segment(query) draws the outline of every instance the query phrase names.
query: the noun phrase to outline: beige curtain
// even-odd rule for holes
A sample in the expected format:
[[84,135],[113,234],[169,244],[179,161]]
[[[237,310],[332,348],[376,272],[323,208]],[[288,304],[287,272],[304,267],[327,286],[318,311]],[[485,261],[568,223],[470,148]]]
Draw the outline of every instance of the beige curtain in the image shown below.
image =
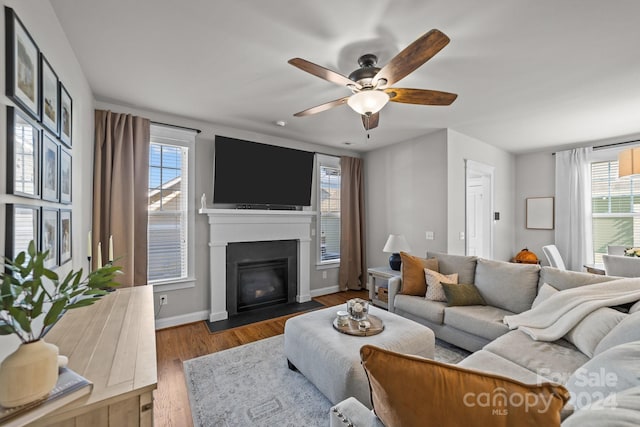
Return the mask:
[[147,285],[147,220],[148,180],[148,163],[150,140],[150,120],[130,115],[101,110],[95,110],[95,137],[92,228],[94,261],[97,256],[97,244],[101,241],[103,266],[108,260],[108,247],[109,237],[113,236],[114,257],[117,265],[122,266],[123,274],[117,280],[124,286]]
[[340,214],[341,226],[339,285],[341,290],[354,289],[361,289],[365,287],[366,279],[365,248],[364,188],[364,176],[362,159],[350,157],[341,157],[340,163],[341,167],[341,209]]

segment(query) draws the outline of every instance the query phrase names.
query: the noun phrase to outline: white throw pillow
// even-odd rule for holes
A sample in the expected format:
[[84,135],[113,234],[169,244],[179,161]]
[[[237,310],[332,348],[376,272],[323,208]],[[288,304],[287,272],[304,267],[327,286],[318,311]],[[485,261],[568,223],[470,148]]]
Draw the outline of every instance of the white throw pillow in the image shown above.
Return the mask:
[[629,314],[631,314],[640,311],[640,301],[638,301],[633,305],[631,306],[629,310]]
[[543,301],[560,291],[547,283],[543,283],[543,284],[538,291],[538,293],[533,302],[531,308],[535,308],[538,305]]
[[454,273],[449,275],[445,275],[435,271],[425,268],[424,270],[427,287],[425,299],[435,301],[447,302],[447,299],[442,286],[441,283],[458,284],[458,273]]
[[604,307],[596,310],[585,317],[572,329],[566,334],[564,338],[575,345],[584,354],[591,358],[594,356],[595,349],[602,339],[628,315],[608,307]]

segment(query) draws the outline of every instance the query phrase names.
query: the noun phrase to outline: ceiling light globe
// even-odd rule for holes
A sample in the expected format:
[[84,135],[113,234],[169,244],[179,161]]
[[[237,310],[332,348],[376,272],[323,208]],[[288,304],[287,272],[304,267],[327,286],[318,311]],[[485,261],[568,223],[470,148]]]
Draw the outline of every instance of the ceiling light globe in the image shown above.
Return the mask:
[[381,90],[364,90],[349,97],[347,103],[353,110],[362,115],[374,114],[380,111],[386,104],[389,100],[389,95]]

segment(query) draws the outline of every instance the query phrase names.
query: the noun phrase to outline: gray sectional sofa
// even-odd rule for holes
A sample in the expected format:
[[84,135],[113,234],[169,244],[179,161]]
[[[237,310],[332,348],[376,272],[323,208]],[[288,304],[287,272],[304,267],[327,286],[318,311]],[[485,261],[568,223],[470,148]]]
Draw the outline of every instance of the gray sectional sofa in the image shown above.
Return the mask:
[[[401,295],[402,278],[391,279],[389,285],[389,310],[432,328],[437,337],[474,353],[458,364],[463,367],[501,375],[526,383],[551,381],[565,385],[572,397],[565,409],[563,426],[616,425],[640,425],[640,302],[625,305],[627,310],[619,308],[601,308],[588,315],[561,339],[551,342],[534,340],[519,330],[511,330],[503,321],[503,317],[525,312],[554,292],[615,280],[619,278],[523,264],[516,264],[473,257],[429,252],[428,257],[438,258],[440,274],[459,273],[458,283],[473,283],[488,305],[448,307],[446,302],[430,301],[421,296]],[[353,398],[337,404],[332,413],[332,427],[349,418],[355,426],[381,425],[372,413]],[[623,279],[636,281],[640,290],[640,279]]]

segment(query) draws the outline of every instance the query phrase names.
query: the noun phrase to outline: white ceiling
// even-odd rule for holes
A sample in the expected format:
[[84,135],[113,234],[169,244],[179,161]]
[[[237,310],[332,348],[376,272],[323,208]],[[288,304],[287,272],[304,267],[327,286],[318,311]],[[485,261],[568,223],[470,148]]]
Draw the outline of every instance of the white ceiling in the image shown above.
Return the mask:
[[[334,146],[352,142],[350,149],[363,151],[402,141],[443,128],[450,128],[515,153],[640,133],[640,1],[634,0],[325,0],[319,1],[281,0],[50,0],[98,100],[113,102],[302,141]],[[460,94],[451,107],[434,107],[389,103],[381,112],[379,126],[368,141],[359,116],[346,105],[308,117],[293,118],[295,112],[348,95],[349,91],[287,65],[289,58],[300,57],[347,75],[356,68],[359,54],[378,53],[381,66],[416,38],[434,27],[448,35],[452,42],[431,60],[394,86],[442,90]],[[285,128],[274,125],[279,119],[288,122]]]

